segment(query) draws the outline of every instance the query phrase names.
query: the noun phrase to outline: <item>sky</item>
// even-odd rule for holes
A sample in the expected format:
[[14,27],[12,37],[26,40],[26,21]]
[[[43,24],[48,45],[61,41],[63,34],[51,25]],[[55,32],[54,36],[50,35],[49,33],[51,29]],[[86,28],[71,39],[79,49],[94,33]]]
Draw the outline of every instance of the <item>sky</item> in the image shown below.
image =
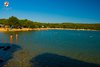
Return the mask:
[[[20,19],[28,19],[34,21],[40,22],[51,23],[62,23],[66,22],[81,23],[100,23],[100,0],[0,0],[0,18],[9,18],[11,16],[15,16],[19,18]],[[9,2],[9,6],[7,7],[4,6],[4,2],[7,1]]]

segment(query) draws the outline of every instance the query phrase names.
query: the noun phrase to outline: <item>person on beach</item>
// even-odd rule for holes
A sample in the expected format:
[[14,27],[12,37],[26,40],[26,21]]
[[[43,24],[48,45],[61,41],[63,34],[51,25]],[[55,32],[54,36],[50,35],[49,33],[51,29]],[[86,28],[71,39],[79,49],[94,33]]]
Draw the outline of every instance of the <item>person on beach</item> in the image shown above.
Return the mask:
[[12,44],[13,35],[11,33],[10,38],[10,43]]

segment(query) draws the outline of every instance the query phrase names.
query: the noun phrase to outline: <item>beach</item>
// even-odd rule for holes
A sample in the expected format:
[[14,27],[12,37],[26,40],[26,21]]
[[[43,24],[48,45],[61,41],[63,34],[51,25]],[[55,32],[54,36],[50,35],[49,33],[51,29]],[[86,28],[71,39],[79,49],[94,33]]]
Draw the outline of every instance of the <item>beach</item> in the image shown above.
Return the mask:
[[15,31],[26,31],[39,30],[47,30],[47,28],[32,28],[34,29],[30,28],[24,28],[20,29],[12,28],[14,29],[6,28],[0,28],[0,32],[4,32]]
[[85,29],[76,29],[64,28],[24,28],[20,29],[12,28],[14,29],[6,28],[0,28],[0,32],[4,32],[17,31],[28,31],[41,30],[81,30],[85,31],[83,30],[90,31],[100,31],[98,30]]

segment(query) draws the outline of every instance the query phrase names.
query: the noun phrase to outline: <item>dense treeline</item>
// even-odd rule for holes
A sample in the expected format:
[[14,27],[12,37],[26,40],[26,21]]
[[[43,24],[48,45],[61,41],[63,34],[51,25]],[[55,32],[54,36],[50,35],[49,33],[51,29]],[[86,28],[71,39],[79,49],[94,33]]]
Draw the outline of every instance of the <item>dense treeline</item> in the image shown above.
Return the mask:
[[26,19],[22,20],[20,20],[16,17],[12,16],[8,19],[0,19],[0,25],[7,26],[10,28],[63,28],[76,29],[89,29],[96,30],[100,30],[100,23],[98,24],[86,24],[72,23],[44,23],[34,22]]

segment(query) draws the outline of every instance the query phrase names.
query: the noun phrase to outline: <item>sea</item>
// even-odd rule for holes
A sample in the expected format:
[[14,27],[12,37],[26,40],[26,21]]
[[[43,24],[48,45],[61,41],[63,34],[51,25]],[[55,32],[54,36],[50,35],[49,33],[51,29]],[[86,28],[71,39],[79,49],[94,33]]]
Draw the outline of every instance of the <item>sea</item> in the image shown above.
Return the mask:
[[[10,67],[12,66],[10,65],[15,65],[12,67],[30,67],[29,65],[29,61],[32,60],[30,59],[44,53],[51,53],[67,57],[71,57],[70,58],[78,60],[87,62],[91,63],[100,64],[100,31],[89,31],[81,30],[83,31],[79,30],[40,30],[36,31],[29,31],[13,32],[0,32],[0,43],[9,43],[19,45],[22,49],[18,51],[17,51],[13,54],[13,58],[10,60],[9,61]],[[12,38],[11,40],[11,36],[12,34]]]

